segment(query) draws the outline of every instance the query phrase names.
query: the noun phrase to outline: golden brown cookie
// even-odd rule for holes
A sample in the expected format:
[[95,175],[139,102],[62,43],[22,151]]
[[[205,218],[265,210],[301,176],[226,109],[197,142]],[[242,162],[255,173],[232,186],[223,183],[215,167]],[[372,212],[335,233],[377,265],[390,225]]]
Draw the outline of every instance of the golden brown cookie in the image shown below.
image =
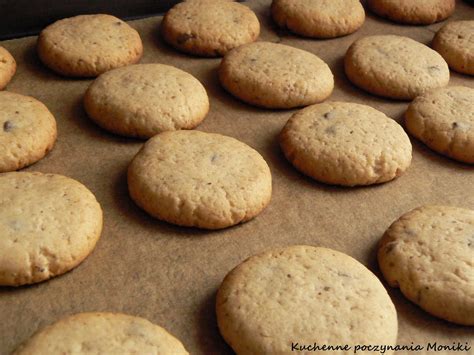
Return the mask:
[[0,46],[0,90],[4,89],[10,81],[14,75],[16,71],[16,62],[12,55],[7,51],[4,47]]
[[[347,354],[354,351],[354,346],[362,344],[382,344],[393,347],[396,343],[398,326],[396,310],[384,287],[375,275],[359,262],[347,255],[330,249],[307,246],[291,246],[262,253],[249,258],[235,268],[226,276],[217,293],[216,308],[219,330],[226,341],[237,354],[294,354],[305,345],[311,347],[315,345],[349,346],[352,350],[333,350],[330,354]],[[321,354],[326,351],[320,350],[313,353]],[[385,353],[392,354],[393,350]]]
[[466,87],[456,86],[434,90],[429,92],[416,98],[410,105],[405,115],[405,121],[408,131],[435,151],[460,161],[468,163],[474,163],[474,89]]
[[77,181],[61,175],[24,172],[0,173],[0,285],[16,286],[40,282],[69,271],[81,263],[93,250],[100,236],[102,228],[102,210],[94,195],[83,185]]
[[161,327],[150,322],[143,318],[117,313],[81,313],[66,317],[39,331],[15,352],[14,355],[55,354],[108,354],[112,355],[123,354],[187,355],[188,354],[181,342]]
[[345,55],[345,71],[349,79],[357,86],[373,94],[394,99],[409,100],[431,89],[446,86],[450,77],[448,65],[445,61],[437,52],[418,42],[406,37],[391,35],[375,35],[361,38],[353,43]]
[[409,139],[401,126],[381,112],[365,105],[343,102],[327,102],[308,107],[295,113],[286,124],[280,135],[280,145],[287,159],[299,170],[305,174],[325,183],[350,186],[375,184],[391,180],[401,175],[410,166],[412,154],[412,147]]
[[0,173],[10,171],[17,170],[32,164],[43,158],[52,148],[56,140],[57,134],[56,122],[54,117],[44,104],[31,97],[1,90],[0,95]]
[[199,81],[190,74],[172,66],[160,64],[138,64],[112,70],[100,75],[90,86],[85,95],[84,102],[85,108],[89,116],[102,127],[112,132],[127,136],[147,138],[164,131],[183,129],[191,129],[200,124],[209,111],[209,100],[205,89]]
[[282,28],[287,28],[293,32],[307,37],[324,38],[330,38],[342,36],[352,33],[359,29],[363,24],[365,20],[365,11],[359,0],[334,0],[330,1],[324,0],[273,0],[271,7],[272,16],[275,22]]
[[446,19],[454,12],[455,6],[455,0],[368,0],[367,3],[370,9],[378,15],[400,23],[416,25],[428,25]]
[[440,53],[446,61],[451,69],[464,74],[474,75],[474,21],[455,21],[448,23],[441,28],[434,37],[432,45],[434,49]]
[[191,54],[209,57],[222,56],[232,49],[241,45],[255,41],[260,32],[260,24],[254,12],[244,5],[233,1],[225,0],[187,0],[176,5],[165,14],[161,26],[161,32],[165,41],[177,49]]
[[40,58],[45,65],[56,72],[65,76],[86,77],[94,77],[106,71],[138,62],[142,56],[143,48],[139,33],[125,22],[113,16],[104,14],[95,15],[81,15],[60,20],[50,25],[43,30],[38,37],[37,50]]
[[474,210],[447,206],[423,206],[406,213],[391,225],[384,235],[379,246],[378,257],[380,268],[387,282],[393,287],[399,287],[402,293],[409,299],[434,316],[456,323],[466,325],[474,325]]
[[150,139],[138,153],[130,164],[128,171],[128,186],[131,197],[138,205],[154,217],[177,225],[213,229],[225,228],[251,219],[260,213],[269,203],[272,189],[271,176],[268,165],[259,153],[245,144],[233,138],[217,134],[183,130],[162,133]]
[[315,55],[306,51],[285,45],[268,42],[257,42],[236,48],[227,54],[223,59],[219,67],[219,78],[225,89],[238,98],[250,104],[267,108],[291,108],[308,105],[322,101],[329,97],[334,87],[334,81],[332,73],[327,64]]

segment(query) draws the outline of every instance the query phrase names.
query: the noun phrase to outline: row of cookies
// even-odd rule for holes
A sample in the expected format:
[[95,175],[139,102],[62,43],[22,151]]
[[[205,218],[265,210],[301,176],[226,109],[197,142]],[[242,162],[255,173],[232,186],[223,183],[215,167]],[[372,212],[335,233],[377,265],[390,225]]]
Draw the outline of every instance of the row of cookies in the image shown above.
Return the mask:
[[[383,347],[383,353],[412,350],[406,345],[397,345],[398,321],[395,307],[381,282],[370,270],[348,255],[326,248],[297,245],[264,252],[248,258],[228,273],[219,288],[216,299],[217,322],[222,336],[237,354],[290,354],[295,351],[362,351],[371,346]],[[472,252],[474,225],[474,210],[442,206],[423,206],[406,213],[390,226],[379,243],[378,260],[383,275],[392,287],[399,287],[405,296],[431,314],[454,323],[474,326],[474,308],[472,284]],[[35,354],[77,351],[85,353],[153,351],[159,354],[187,354],[182,344],[162,328],[138,317],[109,313],[84,313],[67,317],[39,331],[30,339],[18,348],[15,354]]]
[[212,161],[214,158],[214,161],[217,160],[217,156],[216,158],[211,157],[210,160]]

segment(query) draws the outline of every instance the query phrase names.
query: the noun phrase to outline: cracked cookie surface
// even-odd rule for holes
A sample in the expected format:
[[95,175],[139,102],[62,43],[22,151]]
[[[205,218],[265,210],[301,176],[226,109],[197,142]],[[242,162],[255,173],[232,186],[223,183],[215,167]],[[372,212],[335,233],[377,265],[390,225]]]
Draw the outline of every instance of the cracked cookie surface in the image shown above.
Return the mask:
[[94,195],[81,183],[61,175],[24,172],[11,172],[0,175],[0,285],[17,286],[39,282],[64,273],[79,265],[93,251],[102,229],[102,210]]
[[431,89],[447,86],[450,76],[448,65],[440,54],[421,43],[406,37],[391,35],[375,35],[361,38],[353,43],[346,53],[344,61],[346,76],[357,86],[373,94],[394,99],[409,100]]
[[310,106],[295,113],[289,120],[280,134],[280,145],[287,159],[299,170],[305,174],[325,183],[349,186],[374,184],[389,181],[401,175],[410,165],[412,154],[412,147],[409,139],[401,126],[383,113],[371,107],[359,104],[343,102],[327,102]]
[[443,26],[436,34],[433,40],[432,47],[443,56],[450,68],[460,73],[474,75],[474,21],[452,21]]
[[334,80],[332,72],[326,63],[314,54],[294,47],[268,42],[257,42],[234,49],[224,57],[219,67],[219,79],[224,88],[236,97],[250,104],[267,108],[291,108],[309,105],[322,101],[331,95],[334,87]]
[[423,206],[406,213],[393,223],[385,233],[380,243],[378,253],[378,260],[382,273],[390,286],[399,288],[406,297],[434,316],[459,324],[474,325],[474,211],[469,209],[446,206]]
[[62,75],[77,77],[94,77],[106,71],[138,62],[142,56],[143,50],[142,42],[137,31],[125,22],[114,16],[103,14],[95,15],[81,15],[60,20],[43,29],[38,38],[37,49],[40,58],[44,64],[54,71]]
[[291,31],[298,34],[309,37],[322,38],[332,38],[346,35],[354,32],[362,26],[365,20],[365,11],[359,0],[273,0],[271,7],[272,16],[275,22],[282,28],[287,28]]
[[66,317],[40,330],[14,352],[13,355],[54,354],[127,354],[184,355],[188,354],[181,342],[161,327],[143,318],[119,313],[103,313],[81,313]]
[[[330,249],[308,246],[291,246],[266,252],[250,257],[227,274],[217,293],[216,308],[219,329],[224,338],[237,354],[294,354],[291,343],[308,344],[347,344],[352,347],[356,344],[380,344],[395,345],[398,327],[396,310],[384,287],[375,275],[363,265],[348,255]],[[347,354],[347,351],[335,351],[334,354]]]
[[53,147],[55,143],[57,135],[57,130],[55,118],[44,104],[37,100],[31,97],[5,91],[0,91],[0,173],[10,171],[17,170],[32,164],[43,158]]
[[165,14],[161,26],[161,33],[165,40],[175,48],[184,52],[196,55],[210,57],[223,56],[230,50],[241,45],[255,41],[260,34],[260,24],[254,12],[246,6],[233,1],[225,0],[188,0],[176,5]]
[[16,71],[16,62],[15,60],[8,50],[1,46],[0,47],[0,90],[4,89],[10,81],[14,75]]
[[172,131],[162,133],[150,139],[137,154],[128,168],[128,186],[131,197],[138,205],[154,217],[177,225],[210,229],[225,228],[248,220],[259,214],[269,204],[272,189],[271,176],[268,165],[259,153],[245,144],[233,138],[217,134],[194,131]]
[[368,0],[367,4],[371,10],[380,16],[384,17],[396,22],[415,25],[428,25],[445,19],[453,13],[455,8],[455,0]]
[[450,86],[450,87],[434,90],[418,97],[410,104],[405,114],[405,123],[408,131],[432,149],[442,154],[462,162],[474,164],[474,89],[468,87],[456,86]]
[[160,64],[137,64],[109,71],[99,76],[90,86],[85,94],[84,103],[88,115],[100,126],[112,132],[127,136],[147,138],[164,131],[183,129],[192,129],[202,122],[209,110],[209,100],[205,89],[201,83],[190,74],[172,66]]

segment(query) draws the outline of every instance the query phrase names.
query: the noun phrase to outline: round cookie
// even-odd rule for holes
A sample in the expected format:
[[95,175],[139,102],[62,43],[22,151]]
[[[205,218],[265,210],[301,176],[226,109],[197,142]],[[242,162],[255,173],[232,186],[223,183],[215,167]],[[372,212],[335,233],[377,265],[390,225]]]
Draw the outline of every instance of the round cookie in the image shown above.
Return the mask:
[[450,68],[460,73],[474,75],[474,21],[457,21],[453,22],[449,22],[440,29],[434,37],[432,45],[435,50],[441,54],[448,64]]
[[0,173],[10,171],[17,170],[32,164],[43,158],[53,147],[56,140],[57,134],[56,122],[54,117],[45,105],[33,98],[10,92],[2,91],[0,97]]
[[254,12],[244,5],[228,0],[187,0],[176,5],[165,14],[161,26],[161,32],[164,39],[175,48],[186,53],[208,57],[222,56],[235,47],[255,41],[260,34],[260,24]]
[[331,95],[334,85],[334,78],[327,64],[315,55],[306,51],[285,45],[268,42],[257,42],[236,48],[224,57],[219,67],[219,78],[225,89],[238,98],[252,105],[268,108],[291,108],[313,104],[324,100]]
[[4,47],[0,46],[0,90],[4,89],[10,81],[14,75],[16,71],[16,62],[13,57]]
[[399,23],[415,25],[428,25],[446,19],[454,12],[455,6],[455,0],[368,0],[367,3],[370,9],[378,15]]
[[138,153],[130,164],[128,171],[128,186],[131,197],[138,205],[154,217],[177,225],[210,229],[225,228],[251,219],[260,213],[270,201],[272,188],[270,169],[259,153],[245,144],[233,138],[221,135],[196,131],[171,131],[162,133],[150,139]]
[[[216,310],[219,329],[224,338],[237,354],[294,354],[293,346],[310,345],[348,345],[353,349],[356,344],[383,344],[392,346],[396,343],[398,326],[396,310],[384,287],[375,275],[359,262],[347,255],[330,249],[307,246],[290,246],[250,257],[231,271],[225,278],[217,293]],[[345,354],[349,352],[338,350],[330,353]]]
[[357,86],[373,94],[394,99],[409,100],[431,89],[446,86],[449,81],[449,69],[447,64],[437,52],[418,42],[406,37],[391,35],[375,35],[361,38],[353,43],[345,55],[345,71],[349,79]]
[[474,211],[462,208],[443,206],[423,206],[406,213],[391,225],[382,238],[378,252],[378,259],[381,271],[390,286],[399,288],[406,297],[434,316],[456,323],[466,325],[474,325],[474,269],[473,258],[474,236]]
[[138,32],[123,21],[113,16],[104,14],[95,15],[81,15],[60,20],[46,27],[39,35],[37,46],[37,50],[40,58],[44,64],[54,71],[62,75],[77,77],[94,77],[108,70],[139,62],[143,52],[142,43]]
[[409,106],[405,114],[405,123],[409,132],[428,146],[434,150],[440,153],[462,162],[470,163],[474,163],[474,89],[466,87],[456,86],[434,90],[416,98]]
[[94,195],[81,183],[61,175],[24,172],[11,172],[0,175],[0,285],[16,286],[40,282],[64,273],[79,265],[93,251],[102,229],[102,210]]
[[164,131],[195,128],[202,121],[209,111],[209,100],[205,89],[197,79],[190,74],[174,67],[161,64],[138,64],[112,70],[101,75],[91,84],[85,95],[84,102],[85,108],[89,116],[102,127],[112,132],[127,136],[140,137],[150,137]]
[[365,11],[359,0],[334,0],[329,2],[325,0],[273,0],[271,7],[271,11],[273,19],[281,28],[287,28],[293,32],[304,36],[318,38],[332,38],[347,35],[356,31],[362,26],[365,20]]
[[126,354],[187,355],[188,353],[181,342],[161,327],[143,318],[117,313],[102,313],[81,313],[66,317],[39,331],[16,351],[12,355],[55,354]]
[[401,175],[410,165],[412,154],[412,147],[409,139],[401,126],[383,113],[365,105],[341,102],[327,102],[308,107],[295,113],[284,127],[279,137],[281,147],[287,159],[299,170],[305,174],[325,183],[349,186],[374,184],[389,181]]

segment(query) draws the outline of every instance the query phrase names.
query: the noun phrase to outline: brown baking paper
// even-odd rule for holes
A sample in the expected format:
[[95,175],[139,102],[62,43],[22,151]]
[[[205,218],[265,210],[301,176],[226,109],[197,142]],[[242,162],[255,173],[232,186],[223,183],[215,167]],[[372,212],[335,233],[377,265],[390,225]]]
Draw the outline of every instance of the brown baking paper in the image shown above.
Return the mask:
[[[82,105],[83,95],[91,80],[68,79],[55,74],[41,64],[35,52],[36,36],[1,42],[18,61],[18,71],[7,90],[35,97],[46,104],[57,119],[59,135],[55,148],[46,158],[25,170],[64,174],[85,184],[96,196],[104,211],[104,230],[96,249],[79,267],[64,275],[36,285],[16,288],[0,287],[0,354],[8,354],[37,330],[69,314],[87,311],[122,312],[143,317],[166,328],[181,340],[192,354],[227,354],[232,352],[218,333],[214,308],[216,290],[228,271],[249,256],[278,246],[305,244],[333,248],[353,256],[380,276],[376,261],[376,245],[386,228],[403,213],[423,204],[446,204],[474,209],[474,168],[443,157],[413,139],[413,162],[408,171],[395,181],[376,186],[359,188],[342,188],[321,184],[297,172],[285,159],[277,143],[277,135],[294,110],[275,111],[255,108],[236,100],[221,88],[215,71],[221,59],[204,59],[181,54],[164,44],[159,35],[160,16],[130,22],[140,33],[144,43],[144,56],[140,63],[169,63],[196,76],[207,88],[211,103],[210,113],[198,129],[233,136],[258,150],[269,164],[273,177],[273,196],[270,204],[263,213],[250,222],[220,231],[206,231],[177,227],[151,218],[134,204],[127,194],[126,168],[144,141],[116,136],[101,129],[88,119]],[[304,49],[319,56],[328,63],[335,76],[336,87],[330,99],[368,104],[400,122],[408,103],[375,97],[354,87],[343,74],[343,56],[350,44],[360,37],[376,34],[400,34],[428,44],[443,23],[420,27],[397,25],[368,13],[366,23],[358,32],[342,38],[327,40],[306,39],[278,30],[269,17],[270,0],[254,0],[247,3],[258,15],[262,25],[260,40],[277,42]],[[420,344],[426,347],[427,341],[442,344],[473,342],[474,328],[454,325],[431,316],[404,298],[400,291],[387,287],[399,313],[399,344]],[[449,20],[474,19],[474,8],[463,2],[458,2],[456,12]],[[474,86],[474,78],[451,72],[450,85]]]

